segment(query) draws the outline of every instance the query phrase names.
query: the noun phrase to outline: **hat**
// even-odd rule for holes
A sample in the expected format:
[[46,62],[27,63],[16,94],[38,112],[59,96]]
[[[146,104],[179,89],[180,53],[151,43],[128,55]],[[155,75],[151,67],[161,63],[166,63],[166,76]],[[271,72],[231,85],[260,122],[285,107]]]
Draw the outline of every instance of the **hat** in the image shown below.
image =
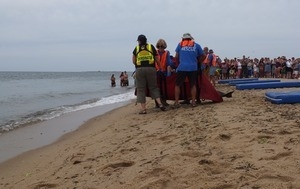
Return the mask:
[[147,41],[147,39],[145,35],[142,34],[138,36],[137,41]]
[[210,48],[209,53],[213,53],[215,52],[211,49]]
[[182,40],[183,39],[193,39],[193,38],[190,33],[187,33],[183,34]]

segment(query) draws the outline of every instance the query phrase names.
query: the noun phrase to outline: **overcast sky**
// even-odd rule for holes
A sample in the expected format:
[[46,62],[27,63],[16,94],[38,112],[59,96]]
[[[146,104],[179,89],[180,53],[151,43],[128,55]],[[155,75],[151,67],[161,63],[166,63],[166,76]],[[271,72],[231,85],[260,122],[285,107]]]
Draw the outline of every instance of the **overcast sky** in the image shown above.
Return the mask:
[[183,33],[189,32],[202,47],[207,46],[212,49],[222,58],[230,58],[246,56],[255,57],[275,57],[284,55],[288,57],[300,57],[300,0],[294,0],[153,0],[149,1],[143,0],[0,0],[0,71],[127,71],[133,71],[134,67],[131,61],[132,52],[137,43],[137,36],[142,33],[148,38],[148,42],[155,45],[159,38],[165,39],[168,45],[167,49],[173,54],[178,43],[181,39]]

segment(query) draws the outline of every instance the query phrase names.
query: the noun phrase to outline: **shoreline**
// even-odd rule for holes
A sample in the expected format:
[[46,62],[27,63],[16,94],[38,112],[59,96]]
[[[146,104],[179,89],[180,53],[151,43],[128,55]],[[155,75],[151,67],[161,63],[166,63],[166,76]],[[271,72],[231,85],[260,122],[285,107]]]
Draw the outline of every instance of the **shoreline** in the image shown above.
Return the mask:
[[[76,130],[65,135],[54,143],[38,149],[30,151],[0,164],[0,187],[15,188],[100,188],[114,189],[119,188],[141,189],[154,188],[170,188],[174,189],[193,188],[213,189],[220,188],[228,189],[269,188],[275,189],[300,188],[300,164],[299,160],[300,152],[300,104],[293,104],[276,105],[264,100],[264,93],[269,90],[235,90],[232,98],[224,98],[224,102],[218,103],[205,102],[194,108],[186,105],[174,110],[169,108],[165,113],[155,108],[153,100],[147,98],[148,115],[138,115],[139,107],[132,103],[91,119]],[[217,90],[224,92],[231,91],[234,87],[226,85],[217,85]],[[294,88],[286,89],[272,89],[272,91],[295,90]]]
[[40,148],[44,146],[50,145],[58,140],[65,135],[76,130],[89,120],[109,112],[115,109],[120,107],[125,106],[131,102],[118,102],[120,103],[111,104],[78,111],[66,114],[56,118],[38,123],[29,125],[22,127],[16,129],[0,135],[0,163],[3,163],[8,160],[22,154],[35,149]]

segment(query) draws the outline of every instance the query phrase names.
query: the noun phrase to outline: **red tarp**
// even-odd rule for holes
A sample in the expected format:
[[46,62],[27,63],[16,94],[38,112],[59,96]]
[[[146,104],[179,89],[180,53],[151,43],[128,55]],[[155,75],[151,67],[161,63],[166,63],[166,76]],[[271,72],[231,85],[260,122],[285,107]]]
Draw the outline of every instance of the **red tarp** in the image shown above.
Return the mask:
[[[200,88],[200,99],[203,100],[210,100],[214,102],[222,102],[223,100],[220,94],[216,90],[207,77],[203,74],[200,74],[198,78],[198,84]],[[167,77],[160,75],[157,76],[157,80],[158,86],[160,89],[162,96],[163,96],[168,100],[175,100],[174,89],[175,87],[176,73],[171,74],[173,75]],[[180,100],[191,99],[189,83],[187,79],[186,83],[185,81],[182,87],[181,86]],[[147,93],[147,96],[149,96],[149,93]]]

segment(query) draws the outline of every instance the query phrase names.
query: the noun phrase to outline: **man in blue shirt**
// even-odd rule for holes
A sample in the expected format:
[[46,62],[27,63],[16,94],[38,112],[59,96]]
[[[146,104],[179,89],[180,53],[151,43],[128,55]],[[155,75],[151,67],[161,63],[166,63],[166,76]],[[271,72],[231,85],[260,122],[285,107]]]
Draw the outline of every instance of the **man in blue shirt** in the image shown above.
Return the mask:
[[203,51],[201,46],[199,44],[195,43],[193,38],[190,33],[185,33],[184,35],[183,33],[182,41],[177,45],[175,58],[178,60],[179,64],[176,71],[177,71],[177,75],[175,83],[175,99],[174,108],[178,108],[179,106],[180,87],[184,82],[187,76],[189,81],[191,91],[191,95],[192,105],[194,108],[196,105],[195,99],[196,97],[196,81],[198,78],[198,71],[199,67],[204,59],[205,59],[205,55]]

